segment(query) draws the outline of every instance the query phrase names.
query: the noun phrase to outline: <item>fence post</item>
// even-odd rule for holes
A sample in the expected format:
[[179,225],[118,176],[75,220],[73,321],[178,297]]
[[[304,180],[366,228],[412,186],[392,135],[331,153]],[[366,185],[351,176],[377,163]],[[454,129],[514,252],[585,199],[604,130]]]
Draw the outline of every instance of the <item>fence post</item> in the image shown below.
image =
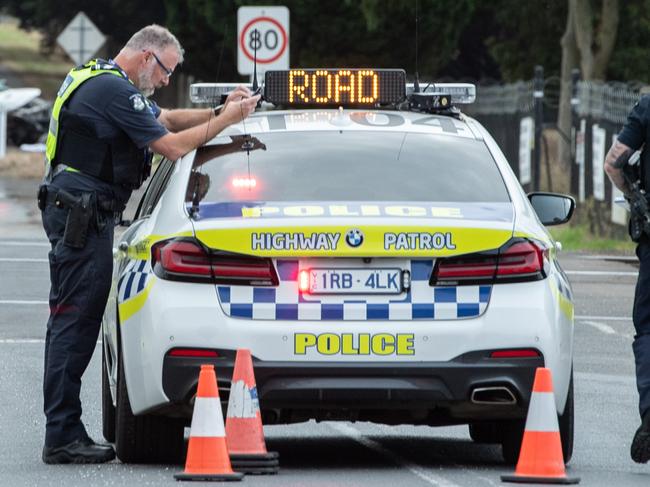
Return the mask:
[[544,94],[543,90],[544,84],[544,71],[542,66],[538,65],[534,69],[533,95],[534,99],[535,133],[533,161],[533,191],[538,191],[540,188],[541,150],[541,142],[543,127],[543,100]]
[[579,171],[576,166],[577,162],[577,135],[579,128],[578,105],[579,107],[580,101],[578,94],[578,83],[580,79],[580,69],[574,68],[571,72],[571,97],[570,101],[571,107],[571,140],[570,145],[571,149],[570,180],[570,190],[573,195],[577,195],[579,191],[578,176]]

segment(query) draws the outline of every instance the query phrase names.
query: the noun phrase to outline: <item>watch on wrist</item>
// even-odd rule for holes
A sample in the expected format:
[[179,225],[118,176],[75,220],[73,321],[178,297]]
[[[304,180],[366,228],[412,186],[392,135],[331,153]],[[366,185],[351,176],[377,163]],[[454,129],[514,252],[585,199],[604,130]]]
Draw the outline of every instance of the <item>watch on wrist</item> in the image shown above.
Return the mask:
[[214,115],[217,116],[219,115],[221,110],[223,107],[223,105],[216,106],[213,110]]

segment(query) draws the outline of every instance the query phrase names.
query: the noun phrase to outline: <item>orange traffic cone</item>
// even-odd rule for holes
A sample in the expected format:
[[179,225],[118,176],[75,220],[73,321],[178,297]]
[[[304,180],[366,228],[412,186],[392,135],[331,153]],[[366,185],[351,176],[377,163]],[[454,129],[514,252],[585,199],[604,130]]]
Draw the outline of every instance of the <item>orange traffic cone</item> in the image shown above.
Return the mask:
[[519,458],[514,475],[501,475],[501,481],[524,483],[573,484],[579,483],[580,478],[567,478],[565,469],[553,390],[552,375],[549,368],[537,368]]
[[213,365],[202,365],[200,373],[196,399],[194,406],[186,463],[184,473],[173,475],[178,480],[239,480],[243,479],[243,474],[232,470],[227,450],[222,411],[218,391],[216,376]]
[[240,348],[237,352],[229,397],[226,422],[226,433],[228,450],[233,468],[238,471],[248,473],[277,473],[279,468],[278,452],[268,452],[266,448],[259,404],[250,350]]

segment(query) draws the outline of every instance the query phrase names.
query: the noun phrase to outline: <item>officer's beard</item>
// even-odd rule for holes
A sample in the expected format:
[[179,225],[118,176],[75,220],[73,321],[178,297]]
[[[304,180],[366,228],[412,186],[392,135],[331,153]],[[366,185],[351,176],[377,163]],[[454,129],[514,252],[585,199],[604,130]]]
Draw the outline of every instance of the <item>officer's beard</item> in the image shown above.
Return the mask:
[[155,86],[153,82],[153,74],[155,68],[156,68],[155,64],[150,64],[146,67],[139,73],[137,86],[144,96],[147,97],[151,96],[155,90]]

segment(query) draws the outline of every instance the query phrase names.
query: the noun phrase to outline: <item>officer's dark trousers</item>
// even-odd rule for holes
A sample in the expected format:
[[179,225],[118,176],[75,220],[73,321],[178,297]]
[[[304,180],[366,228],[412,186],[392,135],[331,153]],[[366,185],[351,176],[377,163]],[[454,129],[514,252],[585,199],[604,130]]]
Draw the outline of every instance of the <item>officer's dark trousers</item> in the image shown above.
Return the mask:
[[650,240],[644,236],[637,247],[636,252],[640,262],[639,276],[637,282],[634,301],[633,318],[636,333],[633,345],[636,367],[637,385],[639,393],[639,409],[642,417],[646,411],[650,411]]
[[113,227],[109,222],[100,233],[91,223],[85,247],[81,249],[72,248],[64,244],[63,237],[68,210],[48,204],[43,213],[43,224],[52,248],[49,254],[51,288],[49,297],[50,309],[45,344],[43,392],[46,421],[45,446],[57,447],[88,436],[80,418],[82,412],[80,400],[81,378],[95,350],[102,317],[111,285],[112,261]]

